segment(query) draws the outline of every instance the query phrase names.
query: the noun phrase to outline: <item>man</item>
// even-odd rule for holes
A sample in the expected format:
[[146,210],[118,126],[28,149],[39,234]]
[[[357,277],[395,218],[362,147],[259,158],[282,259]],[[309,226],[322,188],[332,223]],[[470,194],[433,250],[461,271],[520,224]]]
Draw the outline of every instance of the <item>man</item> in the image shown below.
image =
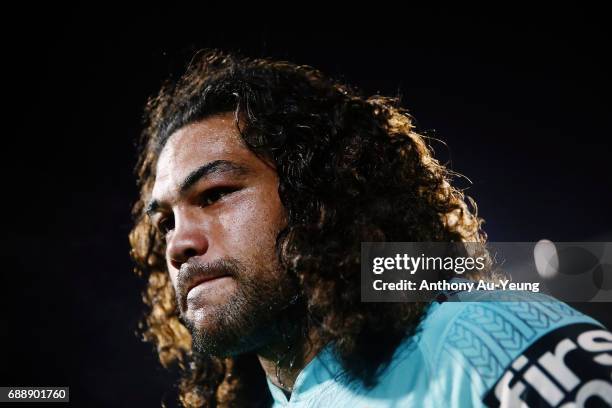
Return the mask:
[[138,271],[150,279],[144,298],[150,309],[146,322],[145,338],[155,343],[163,365],[178,362],[183,371],[179,399],[184,406],[271,406],[374,407],[500,405],[557,406],[566,402],[612,403],[610,376],[612,337],[599,323],[558,302],[473,302],[365,303],[360,300],[360,242],[370,241],[485,242],[480,220],[461,193],[450,185],[449,172],[433,158],[423,138],[414,132],[410,117],[391,98],[361,96],[358,91],[337,83],[310,67],[266,60],[250,60],[214,51],[197,54],[182,78],[166,84],[147,106],[147,121],[138,171],[141,196],[133,211],[137,221],[130,238]]

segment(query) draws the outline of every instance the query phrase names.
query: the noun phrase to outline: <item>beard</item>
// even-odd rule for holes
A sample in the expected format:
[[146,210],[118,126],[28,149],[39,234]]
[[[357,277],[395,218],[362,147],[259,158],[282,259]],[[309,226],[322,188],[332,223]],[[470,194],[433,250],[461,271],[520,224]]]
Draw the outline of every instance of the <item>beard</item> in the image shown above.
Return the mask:
[[[235,258],[225,258],[206,264],[195,264],[186,269],[186,274],[197,273],[202,269],[214,269],[233,278],[236,283],[236,289],[225,303],[214,305],[209,305],[205,322],[198,324],[186,317],[186,304],[179,300],[180,318],[192,335],[192,349],[197,352],[220,357],[233,356],[260,349],[274,342],[289,340],[299,333],[302,321],[301,317],[305,316],[305,307],[299,295],[298,287],[292,276],[276,265],[268,267],[256,266],[249,268]],[[181,300],[186,297],[184,281],[179,278],[176,292]]]

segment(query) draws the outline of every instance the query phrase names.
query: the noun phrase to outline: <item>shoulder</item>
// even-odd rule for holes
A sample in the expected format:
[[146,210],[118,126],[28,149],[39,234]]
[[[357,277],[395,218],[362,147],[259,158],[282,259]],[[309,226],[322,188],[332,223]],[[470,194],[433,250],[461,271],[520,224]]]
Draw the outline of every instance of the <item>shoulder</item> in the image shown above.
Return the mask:
[[[507,386],[518,370],[527,376],[552,385],[544,394],[555,402],[564,402],[567,392],[576,392],[576,386],[568,390],[558,384],[560,380],[555,378],[562,362],[566,366],[565,354],[572,352],[572,361],[579,365],[592,362],[597,356],[597,351],[582,350],[583,346],[602,349],[602,341],[608,341],[612,352],[612,335],[597,321],[583,314],[564,303],[541,294],[498,292],[476,293],[459,295],[460,301],[449,301],[432,305],[421,327],[418,344],[427,360],[433,383],[439,384],[437,392],[448,401],[458,401],[462,403],[495,405],[495,401],[500,401],[504,391],[509,396]],[[568,368],[572,376],[564,372],[574,383],[578,375]],[[610,372],[603,370],[609,384]],[[574,372],[583,370],[575,367]],[[546,373],[547,368],[553,372]],[[537,361],[537,365],[529,366]]]

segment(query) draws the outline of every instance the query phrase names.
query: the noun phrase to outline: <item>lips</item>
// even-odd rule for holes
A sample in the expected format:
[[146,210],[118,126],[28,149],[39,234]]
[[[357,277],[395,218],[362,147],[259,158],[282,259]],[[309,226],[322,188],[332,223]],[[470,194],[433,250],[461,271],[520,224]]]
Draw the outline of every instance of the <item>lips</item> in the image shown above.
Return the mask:
[[205,282],[220,278],[223,277],[228,276],[230,275],[224,274],[218,274],[220,275],[215,275],[203,276],[196,278],[192,279],[194,280],[189,284],[187,288],[186,295],[188,295],[191,290],[201,284]]
[[[189,300],[189,295],[196,287],[200,287],[199,292],[206,293],[206,301],[214,299],[217,295],[217,289],[221,289],[222,286],[217,285],[217,280],[226,281],[226,279],[219,278],[236,276],[236,266],[230,261],[224,259],[220,259],[207,263],[202,263],[195,259],[191,260],[182,264],[178,273],[177,280],[176,293],[180,308],[183,313],[187,310],[187,304]],[[200,298],[199,294],[194,293],[190,296],[194,298]],[[207,287],[201,287],[204,283]]]

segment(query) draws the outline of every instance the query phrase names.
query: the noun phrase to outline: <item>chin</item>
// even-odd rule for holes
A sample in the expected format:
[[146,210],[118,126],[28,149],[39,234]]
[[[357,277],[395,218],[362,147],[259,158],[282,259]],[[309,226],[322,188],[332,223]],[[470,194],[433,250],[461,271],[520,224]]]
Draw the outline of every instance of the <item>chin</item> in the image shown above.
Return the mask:
[[271,337],[263,331],[236,333],[221,330],[219,331],[203,328],[191,331],[193,340],[192,347],[198,352],[218,357],[231,357],[260,349],[271,341]]
[[274,326],[251,320],[249,312],[242,316],[230,315],[225,308],[209,306],[199,309],[195,314],[195,317],[185,322],[192,336],[192,348],[198,352],[219,357],[230,357],[257,350],[272,342],[277,335]]

